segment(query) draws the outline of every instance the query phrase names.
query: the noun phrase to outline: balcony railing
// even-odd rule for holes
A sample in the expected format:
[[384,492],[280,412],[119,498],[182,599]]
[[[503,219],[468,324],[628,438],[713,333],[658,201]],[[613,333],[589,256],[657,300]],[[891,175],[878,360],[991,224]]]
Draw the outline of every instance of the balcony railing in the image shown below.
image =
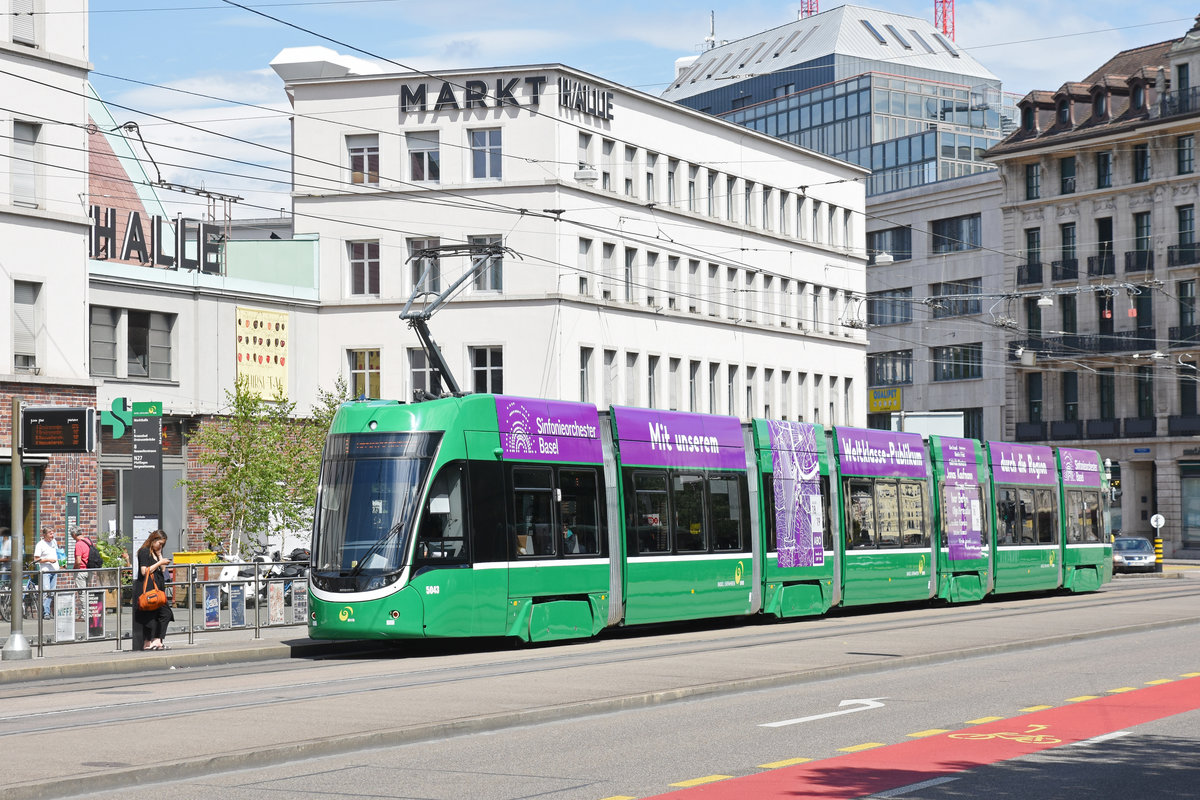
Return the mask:
[[1050,421],[1050,440],[1077,440],[1083,438],[1083,423],[1079,420]]
[[1151,250],[1135,250],[1125,252],[1125,272],[1146,271],[1152,270],[1154,265],[1154,252]]
[[1151,106],[1149,117],[1154,118],[1164,118],[1189,114],[1200,111],[1200,87],[1192,87],[1184,90],[1166,93],[1159,98],[1159,102]]
[[1173,436],[1194,435],[1200,434],[1200,416],[1194,415],[1180,415],[1168,417],[1168,433]]
[[1168,267],[1173,267],[1191,265],[1200,263],[1200,245],[1194,243],[1173,245],[1168,247]]
[[1194,325],[1173,326],[1169,328],[1169,346],[1173,348],[1178,347],[1200,347],[1200,326]]
[[1071,334],[1010,341],[1009,360],[1017,360],[1016,351],[1020,347],[1027,351],[1033,351],[1048,357],[1077,357],[1084,354],[1143,351],[1152,351],[1157,349],[1157,340],[1152,331],[1144,329],[1093,334]]
[[1029,262],[1027,263],[1018,265],[1017,272],[1017,285],[1040,284],[1043,282],[1043,266],[1041,262]]
[[1117,419],[1097,419],[1095,420],[1088,420],[1086,424],[1087,439],[1119,438],[1120,435],[1121,421]]
[[1052,262],[1052,281],[1058,281],[1077,280],[1078,276],[1078,259],[1071,258]]
[[1018,422],[1016,425],[1016,437],[1017,441],[1046,441],[1046,426],[1044,422]]
[[1149,418],[1124,418],[1124,433],[1126,437],[1145,436],[1152,436],[1156,435],[1156,418],[1151,417]]
[[1087,272],[1089,277],[1103,276],[1115,274],[1115,258],[1113,253],[1104,253],[1099,255],[1089,256],[1087,260]]

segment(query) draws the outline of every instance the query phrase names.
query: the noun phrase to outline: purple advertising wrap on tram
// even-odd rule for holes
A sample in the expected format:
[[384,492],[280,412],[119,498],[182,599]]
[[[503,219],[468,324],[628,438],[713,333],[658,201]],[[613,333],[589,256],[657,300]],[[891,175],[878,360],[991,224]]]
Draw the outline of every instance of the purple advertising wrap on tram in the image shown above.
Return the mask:
[[616,422],[622,463],[627,465],[706,468],[711,469],[747,469],[742,426],[737,418],[614,406],[613,411]]
[[598,410],[590,404],[555,401],[497,395],[495,399],[501,444],[505,458],[529,460],[577,462],[597,464],[603,462],[603,452],[599,432]]
[[824,564],[823,534],[824,518],[820,489],[819,460],[815,426],[807,423],[782,421],[767,421],[772,454],[774,506],[778,560],[779,567],[820,566]]
[[1101,472],[1099,454],[1095,451],[1064,448],[1059,448],[1059,456],[1061,464],[1061,472],[1064,485],[1097,488],[1101,487]]
[[1054,486],[1057,482],[1057,472],[1052,451],[1048,446],[1019,444],[996,442],[989,442],[993,479],[997,483],[1032,484]]
[[940,437],[940,448],[945,477],[945,517],[949,560],[954,561],[977,559],[982,557],[982,508],[979,482],[977,441],[947,437]]
[[868,429],[836,428],[835,433],[838,449],[839,463],[843,474],[864,476],[925,478],[927,474],[922,439],[919,434]]

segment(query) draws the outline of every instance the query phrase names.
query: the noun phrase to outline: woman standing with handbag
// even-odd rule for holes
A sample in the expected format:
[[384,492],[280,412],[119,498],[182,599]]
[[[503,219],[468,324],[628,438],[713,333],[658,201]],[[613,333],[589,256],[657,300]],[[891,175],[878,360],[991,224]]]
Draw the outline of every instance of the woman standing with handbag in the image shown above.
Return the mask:
[[[169,624],[174,618],[170,605],[165,602],[166,581],[164,567],[172,562],[161,553],[168,537],[161,529],[152,532],[137,553],[137,572],[134,584],[134,603],[133,616],[134,624],[141,627],[141,649],[135,635],[134,649],[157,650],[168,649],[163,642]],[[163,594],[163,603],[156,608],[143,608],[142,596],[155,590]]]

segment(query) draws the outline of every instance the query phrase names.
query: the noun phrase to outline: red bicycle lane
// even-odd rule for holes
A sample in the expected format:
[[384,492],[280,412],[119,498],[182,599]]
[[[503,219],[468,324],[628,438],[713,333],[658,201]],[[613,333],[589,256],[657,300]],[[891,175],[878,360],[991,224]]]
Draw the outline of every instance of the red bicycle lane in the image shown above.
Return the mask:
[[757,800],[813,798],[823,800],[850,800],[1093,738],[1122,729],[1200,708],[1200,678],[1189,678],[979,725],[948,733],[681,790],[655,796],[675,800]]

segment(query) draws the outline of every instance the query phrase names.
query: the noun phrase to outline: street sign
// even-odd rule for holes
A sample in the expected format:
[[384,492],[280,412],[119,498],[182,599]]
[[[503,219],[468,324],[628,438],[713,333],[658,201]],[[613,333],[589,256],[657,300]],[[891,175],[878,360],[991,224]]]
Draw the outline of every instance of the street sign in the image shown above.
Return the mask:
[[80,407],[46,406],[21,408],[21,451],[26,454],[77,454],[95,452],[95,408]]
[[1163,515],[1159,514],[1154,514],[1150,520],[1151,525],[1157,530],[1162,528],[1165,524],[1165,519]]

